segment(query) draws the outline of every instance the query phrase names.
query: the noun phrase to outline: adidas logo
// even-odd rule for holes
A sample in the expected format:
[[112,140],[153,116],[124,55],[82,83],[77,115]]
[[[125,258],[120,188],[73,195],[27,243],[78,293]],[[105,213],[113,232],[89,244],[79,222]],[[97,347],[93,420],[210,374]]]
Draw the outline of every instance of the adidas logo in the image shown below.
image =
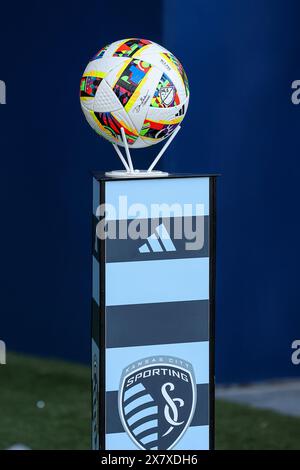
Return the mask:
[[177,117],[184,115],[185,111],[185,105],[183,105],[178,112],[178,113],[175,114],[176,118]]
[[177,251],[164,224],[160,224],[160,225],[156,227],[155,232],[148,237],[146,243],[139,247],[139,253],[161,252],[166,251],[168,252],[173,251]]

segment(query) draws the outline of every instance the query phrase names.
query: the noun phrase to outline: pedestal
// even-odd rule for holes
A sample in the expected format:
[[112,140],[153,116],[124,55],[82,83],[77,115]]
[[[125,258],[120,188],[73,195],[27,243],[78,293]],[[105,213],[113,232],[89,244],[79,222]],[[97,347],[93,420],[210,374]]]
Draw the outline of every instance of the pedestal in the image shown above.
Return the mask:
[[201,450],[214,448],[214,332],[215,240],[215,195],[216,177],[212,175],[177,175],[148,179],[112,179],[96,173],[93,178],[93,239],[92,348],[92,448],[96,450]]

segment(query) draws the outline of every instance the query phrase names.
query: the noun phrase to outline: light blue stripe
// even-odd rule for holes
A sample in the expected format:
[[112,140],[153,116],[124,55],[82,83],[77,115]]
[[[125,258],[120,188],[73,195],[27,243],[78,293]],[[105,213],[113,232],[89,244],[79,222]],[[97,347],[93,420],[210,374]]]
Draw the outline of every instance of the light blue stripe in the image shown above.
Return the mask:
[[209,426],[194,426],[188,428],[186,432],[181,439],[172,450],[209,450]]
[[167,251],[176,251],[176,249],[172,241],[168,232],[163,224],[161,224],[155,228],[160,237],[161,242],[164,246]]
[[122,348],[110,348],[106,349],[106,391],[115,391],[119,390],[120,378],[124,369],[130,364],[143,358],[153,356],[157,357],[170,356],[176,357],[184,359],[192,364],[195,372],[196,384],[204,384],[209,382],[209,342],[195,342],[193,343],[184,343],[174,344],[141,346]]
[[117,433],[107,434],[106,437],[106,444],[105,448],[108,450],[135,450],[139,449],[138,447],[128,435],[128,434],[124,432],[125,433]]
[[158,434],[156,433],[154,433],[144,437],[141,441],[144,445],[149,443],[150,442],[157,441],[158,437]]
[[203,300],[209,298],[209,258],[188,258],[184,259],[153,260],[149,261],[108,263],[106,266],[106,306],[117,305],[139,304],[148,303],[173,302],[195,300]]
[[148,238],[148,242],[154,252],[157,253],[163,251],[161,245],[157,239],[157,237],[156,233],[151,233],[153,234],[149,237]]
[[99,267],[99,263],[93,255],[92,267],[93,265],[92,274],[93,279],[92,282],[92,296],[99,306],[100,305],[99,290],[99,284],[100,274]]
[[96,210],[100,203],[100,182],[98,182],[94,177],[93,179],[93,214],[96,215]]
[[[97,363],[96,370],[97,381],[99,385],[99,361],[100,357],[99,352],[99,348],[93,338],[92,341],[92,366],[91,370],[92,374],[92,380],[94,377],[94,360],[96,360],[96,365]],[[99,448],[99,435],[97,427],[95,427],[93,421],[92,424],[92,449],[94,450],[98,450]],[[94,403],[92,403],[93,408],[94,407]]]
[[146,243],[144,244],[139,248],[139,252],[142,253],[148,253],[150,252],[149,248]]
[[[183,178],[163,180],[146,180],[112,181],[106,182],[106,203],[112,204],[117,211],[117,219],[132,219],[137,217],[136,212],[128,213],[127,209],[134,204],[143,204],[148,214],[139,214],[138,217],[147,218],[151,218],[151,205],[155,204],[178,205],[177,210],[174,206],[175,211],[170,214],[164,211],[160,212],[162,217],[172,217],[203,215],[209,215],[209,177],[199,178]],[[119,209],[119,196],[127,196],[127,208],[120,213]],[[192,204],[191,209],[183,213],[184,204]],[[197,211],[196,204],[203,204],[205,207]],[[113,213],[107,216],[113,218]]]
[[[189,428],[177,444],[172,450],[209,450],[209,426],[196,426]],[[123,432],[124,433],[115,433],[106,435],[106,446],[107,450],[137,450],[138,448],[130,438],[127,433]],[[153,450],[156,448],[152,448]]]
[[148,394],[146,394],[136,399],[123,408],[125,409],[124,410],[125,414],[127,414],[139,406],[153,401],[152,397]]
[[159,413],[158,412],[158,407],[156,406],[151,406],[153,407],[149,407],[135,414],[130,418],[129,417],[128,422],[129,426],[130,426],[139,420],[147,416],[148,416]]
[[136,428],[132,430],[133,434],[136,436],[141,433],[149,429],[150,429],[154,428],[158,426],[158,420],[152,420],[147,422],[146,422],[142,424]]
[[149,238],[148,236],[148,242],[151,247],[153,252],[162,252],[163,250],[157,238],[156,234],[152,234]]
[[130,398],[134,395],[140,392],[145,390],[145,387],[140,383],[136,385],[127,390],[124,394],[124,401],[125,401]]

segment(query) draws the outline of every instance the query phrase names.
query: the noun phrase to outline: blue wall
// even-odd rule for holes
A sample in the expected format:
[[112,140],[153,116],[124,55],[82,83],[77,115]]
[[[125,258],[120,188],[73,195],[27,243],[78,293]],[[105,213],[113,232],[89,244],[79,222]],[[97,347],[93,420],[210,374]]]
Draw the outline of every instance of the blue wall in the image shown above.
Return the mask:
[[244,381],[274,377],[299,375],[300,370],[291,364],[291,342],[300,335],[299,245],[299,138],[300,108],[291,103],[291,82],[300,77],[300,3],[296,0],[242,0],[190,0],[184,9],[181,2],[173,2],[172,8],[165,7],[164,24],[164,44],[184,61],[191,88],[191,103],[186,120],[174,146],[169,152],[165,165],[173,171],[187,169],[197,171],[222,173],[218,186],[217,357],[217,381]]
[[[78,85],[82,71],[90,57],[103,45],[119,38],[133,36],[150,38],[164,45],[182,59],[189,77],[191,88],[191,104],[181,132],[166,155],[162,165],[173,171],[220,172],[218,192],[218,275],[217,375],[219,381],[241,381],[299,374],[298,369],[290,364],[290,344],[300,333],[298,274],[298,183],[299,161],[298,140],[300,109],[290,103],[290,82],[300,78],[300,3],[296,0],[242,0],[197,0],[151,3],[151,13],[134,7],[127,11],[121,2],[90,1],[86,4],[70,0],[46,2],[31,1],[15,6],[7,3],[1,6],[0,55],[0,79],[7,82],[7,106],[0,106],[1,198],[2,204],[0,241],[2,249],[1,266],[1,311],[0,338],[6,340],[8,349],[85,361],[89,359],[90,285],[90,224],[91,194],[89,170],[119,167],[109,144],[99,139],[84,121],[78,102]],[[138,154],[141,164],[154,152],[150,150]]]
[[104,45],[124,37],[147,37],[161,43],[162,35],[161,15],[146,15],[137,8],[124,9],[124,2],[90,1],[85,3],[67,0],[46,2],[28,1],[18,4],[17,9],[10,1],[1,5],[0,52],[0,79],[7,83],[7,105],[0,107],[1,203],[1,307],[0,338],[6,341],[7,349],[84,361],[89,361],[90,342],[91,250],[91,169],[119,168],[118,160],[113,152],[110,144],[99,138],[86,122],[79,105],[79,84],[82,73],[90,58]]

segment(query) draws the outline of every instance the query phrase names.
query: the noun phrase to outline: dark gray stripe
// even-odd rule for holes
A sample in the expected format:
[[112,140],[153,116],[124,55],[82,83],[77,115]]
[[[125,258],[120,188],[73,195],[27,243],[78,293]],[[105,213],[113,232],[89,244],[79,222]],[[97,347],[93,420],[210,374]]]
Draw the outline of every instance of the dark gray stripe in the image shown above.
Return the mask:
[[92,255],[97,259],[95,260],[100,261],[100,241],[98,237],[96,235],[96,231],[97,225],[99,222],[99,218],[94,215],[92,217]]
[[[203,217],[191,217],[162,219],[153,221],[149,219],[113,221],[107,221],[106,230],[108,234],[116,233],[116,239],[107,238],[106,243],[106,262],[111,263],[115,262],[144,261],[162,259],[174,259],[200,257],[207,257],[209,249],[209,216]],[[154,229],[163,222],[168,231],[171,239],[177,251],[168,251],[163,240],[159,238],[159,245],[163,251],[157,252],[154,251],[149,242],[148,237],[152,234]],[[147,234],[141,238],[134,240],[130,238],[120,239],[120,233],[128,234],[128,229],[130,224],[139,222],[147,228]],[[197,225],[198,229],[197,236],[202,246],[193,245],[192,249],[187,249],[186,243],[194,242],[189,240],[185,232],[190,226],[194,231]],[[182,238],[176,239],[174,233],[174,229],[175,223],[182,227]],[[139,248],[145,243],[150,251],[146,253],[140,253]],[[94,227],[98,218],[94,218]],[[116,224],[114,229],[113,224]]]
[[92,337],[98,346],[99,348],[100,340],[100,308],[97,304],[93,298],[92,300]]
[[[123,427],[119,416],[118,405],[118,394],[117,390],[112,392],[106,392],[106,411],[107,415],[106,426],[106,434],[125,432]],[[197,401],[194,416],[192,421],[191,426],[200,426],[209,424],[209,384],[198,384],[197,387]]]
[[128,305],[106,307],[106,347],[113,348],[148,345],[208,341],[209,337],[209,300],[200,300],[198,301],[192,301]]

